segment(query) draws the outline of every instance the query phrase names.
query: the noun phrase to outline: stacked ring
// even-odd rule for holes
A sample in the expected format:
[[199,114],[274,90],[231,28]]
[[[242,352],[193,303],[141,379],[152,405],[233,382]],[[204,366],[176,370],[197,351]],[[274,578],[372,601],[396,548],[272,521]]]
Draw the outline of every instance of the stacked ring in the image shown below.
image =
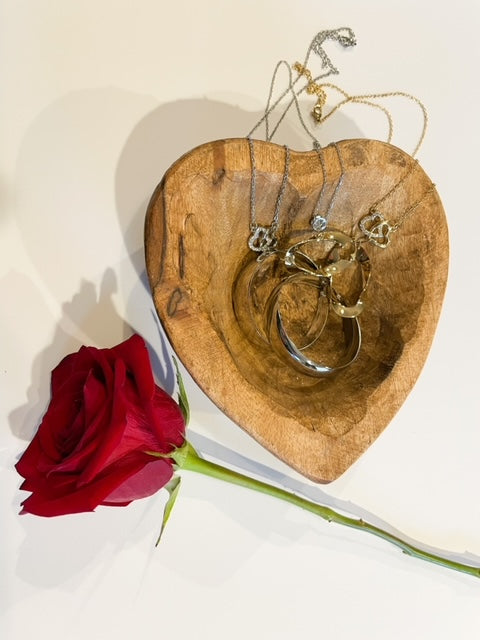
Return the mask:
[[[234,311],[244,333],[252,342],[270,345],[280,359],[304,374],[318,377],[330,375],[348,366],[357,358],[361,345],[361,331],[358,317],[363,311],[363,296],[370,280],[370,263],[367,254],[350,236],[334,229],[326,229],[294,243],[286,250],[272,250],[246,265],[238,275],[234,291]],[[284,291],[286,287],[304,287],[314,287],[318,292],[313,310],[310,302],[308,325],[295,333],[295,323],[285,315]],[[331,362],[323,362],[321,357],[307,355],[307,350],[313,347],[325,333],[330,309],[342,319],[343,345]],[[359,283],[352,301],[338,290],[337,279],[346,275],[350,286],[348,269],[356,269],[355,278],[360,272]],[[288,307],[295,309],[295,295],[286,297]],[[334,325],[328,324],[329,329],[335,329]],[[326,360],[332,359],[329,351]]]
[[327,313],[313,341],[304,346],[297,345],[289,334],[283,320],[283,316],[279,307],[279,299],[282,289],[288,284],[305,284],[319,289],[321,295],[327,299],[328,293],[328,282],[319,278],[297,272],[286,279],[274,289],[268,301],[266,319],[267,328],[270,344],[279,357],[304,374],[317,377],[323,377],[334,373],[348,366],[357,358],[361,345],[361,334],[360,325],[357,317],[348,317],[342,318],[343,331],[346,347],[336,362],[328,364],[323,362],[319,362],[306,355],[304,351],[319,339],[324,330],[328,317]]
[[[364,250],[350,237],[342,232],[332,229],[326,229],[290,246],[285,253],[285,265],[290,268],[295,268],[314,277],[328,278],[330,283],[329,292],[329,297],[333,311],[342,317],[350,318],[358,316],[363,310],[363,303],[362,298],[368,286],[371,268],[368,256]],[[334,285],[334,278],[353,264],[359,264],[361,269],[362,283],[356,300],[352,303],[347,303],[342,295],[338,293]],[[326,242],[333,242],[333,248],[327,255],[325,259],[318,263],[304,251],[310,245]]]

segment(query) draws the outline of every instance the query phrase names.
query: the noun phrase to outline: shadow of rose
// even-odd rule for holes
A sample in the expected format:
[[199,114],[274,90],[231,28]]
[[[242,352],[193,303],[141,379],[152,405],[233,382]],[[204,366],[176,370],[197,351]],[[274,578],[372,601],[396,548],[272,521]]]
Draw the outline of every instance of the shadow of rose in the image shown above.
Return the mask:
[[27,402],[10,413],[9,422],[13,434],[23,440],[30,440],[38,427],[41,416],[47,404],[49,396],[50,372],[67,354],[77,351],[83,344],[101,347],[111,346],[122,341],[132,333],[132,329],[116,311],[112,298],[117,286],[115,272],[111,269],[107,269],[104,274],[97,294],[95,286],[92,282],[82,280],[79,290],[71,299],[62,305],[62,315],[57,324],[50,344],[41,351],[33,360],[30,385],[27,392]]
[[160,526],[165,492],[161,492],[155,496],[134,502],[127,507],[118,508],[108,507],[99,507],[95,512],[69,515],[55,518],[40,518],[27,514],[19,517],[24,533],[24,538],[19,548],[16,573],[25,582],[36,587],[47,588],[62,585],[68,590],[73,592],[86,581],[92,581],[92,567],[95,566],[95,583],[99,583],[109,570],[121,550],[126,550],[144,542],[146,553],[153,548]]
[[[17,574],[26,584],[47,588],[62,584],[70,585],[72,591],[82,582],[86,580],[94,562],[99,581],[108,570],[120,548],[133,546],[144,539],[147,549],[152,548],[160,525],[164,491],[151,498],[135,502],[124,508],[99,507],[96,512],[77,514],[55,518],[42,518],[24,514],[18,520],[24,532],[17,559]],[[27,402],[10,413],[9,424],[13,435],[25,441],[30,441],[38,427],[50,397],[50,372],[67,354],[75,352],[84,344],[101,347],[109,347],[121,342],[133,333],[132,328],[117,312],[113,299],[117,286],[116,274],[112,269],[106,269],[98,288],[91,282],[83,280],[77,293],[62,305],[62,315],[57,323],[50,344],[35,357],[32,365],[30,385],[27,392]],[[165,364],[150,350],[157,369],[158,379],[173,380],[173,364]],[[11,507],[16,514],[19,510],[19,502],[28,495],[18,491],[13,497]],[[9,467],[9,471],[20,455],[20,451]],[[76,532],[72,539],[72,531]]]

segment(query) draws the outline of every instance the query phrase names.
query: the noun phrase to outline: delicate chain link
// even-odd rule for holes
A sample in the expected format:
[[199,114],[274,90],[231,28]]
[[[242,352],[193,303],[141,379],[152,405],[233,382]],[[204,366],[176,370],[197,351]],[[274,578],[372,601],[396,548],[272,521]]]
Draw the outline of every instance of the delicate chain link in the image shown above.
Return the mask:
[[285,158],[283,175],[282,180],[277,196],[273,217],[270,226],[261,226],[257,223],[256,214],[257,167],[255,155],[254,142],[250,137],[247,137],[250,155],[251,172],[250,209],[250,235],[248,244],[251,249],[255,251],[262,252],[275,246],[277,242],[277,232],[279,223],[281,207],[288,181],[290,165],[290,149],[284,145],[285,153]]
[[[306,85],[296,92],[295,87],[300,77],[299,75],[294,81],[291,76],[290,65],[285,61],[280,61],[275,68],[272,79],[267,103],[264,114],[246,136],[251,136],[261,124],[265,122],[266,133],[265,138],[267,142],[271,140],[291,107],[295,104],[297,112],[303,127],[314,142],[318,142],[304,122],[298,103],[298,96],[306,89]],[[327,40],[335,41],[345,48],[356,46],[356,38],[353,30],[347,27],[343,27],[333,30],[324,30],[317,33],[308,47],[303,66],[306,67],[312,52],[321,58],[322,67],[325,71],[313,79],[316,84],[319,80],[339,73],[338,69],[332,63],[323,46]],[[290,71],[290,81],[287,87],[276,100],[273,104],[271,104],[275,80],[279,69],[284,64]],[[289,92],[293,96],[282,112],[272,132],[269,131],[269,118],[278,105]]]
[[[319,216],[320,206],[326,186],[326,181],[327,173],[325,163],[324,156],[322,148],[319,144],[315,145],[314,143],[314,149],[316,150],[320,163],[322,171],[322,186],[320,192],[313,210],[312,217],[313,221],[318,214]],[[323,217],[326,219],[327,215]]]
[[276,237],[276,233],[278,228],[280,212],[282,202],[287,185],[290,165],[290,149],[285,144],[284,148],[285,150],[285,154],[284,171],[282,181],[277,197],[274,214],[270,228],[270,232],[274,239]]
[[337,154],[340,167],[340,175],[329,203],[326,211],[324,215],[320,214],[320,207],[323,197],[327,180],[327,173],[324,158],[323,150],[319,145],[315,145],[315,149],[317,152],[320,162],[322,170],[323,180],[322,186],[313,211],[311,220],[311,224],[314,230],[320,231],[326,228],[327,222],[337,197],[337,195],[343,183],[345,172],[345,168],[342,156],[339,148],[336,142],[331,145],[333,145]]
[[[372,100],[383,99],[395,97],[402,97],[412,101],[419,107],[422,113],[423,121],[422,128],[416,145],[412,153],[412,157],[416,156],[424,140],[428,125],[428,113],[424,104],[415,96],[407,92],[399,91],[366,94],[360,95],[350,95],[344,90],[335,84],[329,83],[317,84],[318,78],[312,78],[311,72],[303,65],[297,62],[291,65],[298,74],[297,81],[303,74],[308,80],[306,89],[307,93],[312,93],[319,96],[317,102],[312,110],[312,115],[319,125],[324,122],[343,106],[349,103],[358,104],[362,104],[379,109],[384,113],[388,121],[389,132],[387,141],[391,142],[393,135],[393,119],[391,113],[385,106],[372,102]],[[321,109],[326,101],[326,88],[331,88],[343,95],[343,99],[335,105],[323,116]]]
[[[254,144],[251,135],[264,121],[267,141],[271,141],[290,108],[294,104],[301,125],[313,143],[313,147],[317,152],[322,169],[323,183],[313,210],[311,222],[313,228],[317,230],[325,227],[344,180],[345,168],[339,147],[334,143],[341,169],[341,173],[331,198],[325,215],[319,214],[326,187],[327,172],[321,145],[304,120],[297,97],[304,91],[318,97],[311,114],[318,123],[323,123],[345,104],[363,104],[380,110],[387,118],[388,126],[388,142],[391,142],[393,135],[393,118],[391,112],[385,106],[373,101],[395,97],[401,97],[411,100],[420,108],[423,118],[423,125],[412,156],[416,156],[424,140],[428,124],[428,115],[424,104],[414,95],[400,91],[355,95],[351,95],[336,85],[319,81],[333,74],[338,74],[338,70],[332,63],[322,46],[326,40],[335,40],[345,47],[356,45],[355,34],[348,28],[320,31],[312,41],[309,47],[303,64],[297,62],[292,66],[298,75],[293,79],[291,66],[283,60],[278,63],[274,71],[264,114],[247,136],[249,144],[251,165],[250,220],[250,232],[249,247],[256,251],[263,251],[276,245],[281,205],[288,180],[290,161],[290,150],[285,146],[285,166],[282,180],[277,197],[273,218],[269,228],[257,225],[256,213],[257,168],[255,158]],[[384,195],[370,206],[368,214],[359,221],[360,228],[366,237],[378,246],[385,248],[389,243],[389,233],[397,230],[435,188],[433,182],[416,202],[406,208],[395,223],[389,223],[377,209],[399,189],[416,169],[419,163],[415,161],[395,185]],[[276,101],[271,104],[277,74],[282,66],[286,67],[288,74],[288,86]],[[275,126],[270,130],[269,118],[272,112],[290,91],[291,99],[282,112]],[[321,58],[323,72],[315,78],[307,66],[309,57],[313,51]],[[339,92],[343,98],[323,115],[322,109],[326,103],[326,92],[328,88]],[[296,90],[295,86],[302,76],[308,81],[300,90]]]
[[304,75],[307,79],[306,93],[310,95],[317,95],[317,102],[312,111],[312,115],[317,122],[320,122],[322,117],[322,110],[326,102],[326,93],[320,84],[317,83],[313,80],[311,72],[303,65],[297,62],[293,65],[293,69],[300,75],[298,76]]
[[340,167],[341,173],[330,202],[326,215],[327,219],[330,214],[338,194],[338,193],[342,186],[345,174],[345,168],[342,156],[339,148],[336,142],[334,142],[333,145],[336,151]]
[[408,217],[423,203],[427,196],[434,192],[435,188],[435,184],[431,183],[429,187],[425,191],[421,197],[404,211],[401,218],[392,226],[392,231],[398,230],[405,222]]
[[391,238],[391,234],[395,232],[404,224],[407,219],[425,200],[435,189],[435,185],[431,183],[417,200],[406,208],[400,215],[396,222],[389,221],[378,208],[389,198],[404,184],[408,177],[412,175],[419,165],[416,159],[396,184],[382,197],[370,206],[368,213],[359,220],[359,227],[364,237],[363,241],[368,241],[380,248],[384,249],[389,246]]
[[379,205],[380,205],[396,192],[409,176],[414,173],[418,166],[418,162],[416,159],[396,184],[385,194],[378,200],[373,203],[369,208],[369,212],[372,213],[376,211]]
[[[369,210],[369,214],[373,214],[378,211],[378,207],[395,193],[407,179],[411,175],[418,169],[418,160],[415,160],[410,166],[409,168],[395,185],[382,197],[371,205]],[[404,210],[397,221],[391,225],[391,230],[394,231],[398,230],[409,216],[415,211],[430,193],[434,191],[435,186],[432,182],[430,185],[418,200]]]
[[249,137],[247,138],[249,145],[250,156],[251,178],[250,201],[250,232],[255,232],[257,226],[256,219],[256,163],[254,149],[254,141]]

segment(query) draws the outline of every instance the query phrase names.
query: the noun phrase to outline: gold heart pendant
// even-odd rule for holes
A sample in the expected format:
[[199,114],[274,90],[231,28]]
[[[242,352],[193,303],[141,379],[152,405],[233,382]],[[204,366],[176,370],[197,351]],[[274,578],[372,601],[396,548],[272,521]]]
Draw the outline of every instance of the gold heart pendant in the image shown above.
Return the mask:
[[373,212],[360,220],[359,225],[360,229],[363,233],[372,243],[381,248],[385,248],[389,246],[390,242],[390,235],[393,229],[387,220],[385,220],[382,214],[378,212]]
[[[305,375],[279,356],[268,341],[268,329],[258,330],[270,291],[275,290],[275,311],[280,305],[282,322],[289,322],[288,334],[299,348],[315,343],[315,330],[323,332],[318,348],[327,349],[346,343],[342,330],[357,327],[357,317],[345,318],[330,312],[332,302],[327,284],[332,275],[315,270],[320,263],[310,249],[324,249],[326,239],[312,247],[299,243],[294,260],[310,273],[282,281],[271,257],[257,269],[257,253],[249,247],[252,173],[248,140],[229,139],[206,143],[181,157],[166,173],[150,200],[146,222],[146,264],[155,306],[172,346],[197,383],[218,407],[272,453],[312,480],[325,483],[336,479],[365,451],[392,419],[414,385],[427,356],[436,327],[446,284],[448,261],[448,232],[442,205],[425,172],[419,166],[401,181],[412,161],[409,155],[389,144],[371,140],[347,140],[337,143],[344,165],[343,181],[328,216],[328,226],[359,241],[368,258],[368,288],[362,284],[365,276],[349,254],[343,257],[341,245],[329,250],[330,270],[335,272],[335,291],[340,291],[343,275],[352,273],[359,281],[354,303],[361,294],[361,347],[349,365],[324,378]],[[286,186],[278,217],[278,248],[292,246],[312,231],[310,224],[319,193],[332,194],[339,180],[339,161],[334,147],[324,148],[324,173],[317,152],[290,152],[290,171],[285,181],[285,148],[255,140],[257,216],[258,228],[269,229],[281,184]],[[390,223],[369,210],[393,186],[400,185],[382,208]],[[404,220],[389,243],[389,228],[413,202],[416,210]],[[309,313],[311,328],[297,338],[296,329]],[[348,298],[339,293],[337,303],[348,311]]]

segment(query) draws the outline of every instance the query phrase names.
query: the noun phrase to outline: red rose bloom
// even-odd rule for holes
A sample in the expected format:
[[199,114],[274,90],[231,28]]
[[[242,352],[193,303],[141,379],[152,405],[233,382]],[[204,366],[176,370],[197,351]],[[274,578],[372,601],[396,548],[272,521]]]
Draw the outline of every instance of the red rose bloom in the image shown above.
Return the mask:
[[42,516],[53,516],[94,510],[97,505],[125,506],[136,499],[152,495],[166,484],[173,476],[173,461],[169,458],[154,457],[147,452],[168,453],[184,443],[185,423],[181,410],[174,400],[154,383],[148,352],[141,336],[135,335],[111,350],[84,346],[76,353],[67,356],[52,372],[50,404],[35,436],[16,466],[17,470],[25,479],[21,488],[33,493],[23,502],[23,511]]

